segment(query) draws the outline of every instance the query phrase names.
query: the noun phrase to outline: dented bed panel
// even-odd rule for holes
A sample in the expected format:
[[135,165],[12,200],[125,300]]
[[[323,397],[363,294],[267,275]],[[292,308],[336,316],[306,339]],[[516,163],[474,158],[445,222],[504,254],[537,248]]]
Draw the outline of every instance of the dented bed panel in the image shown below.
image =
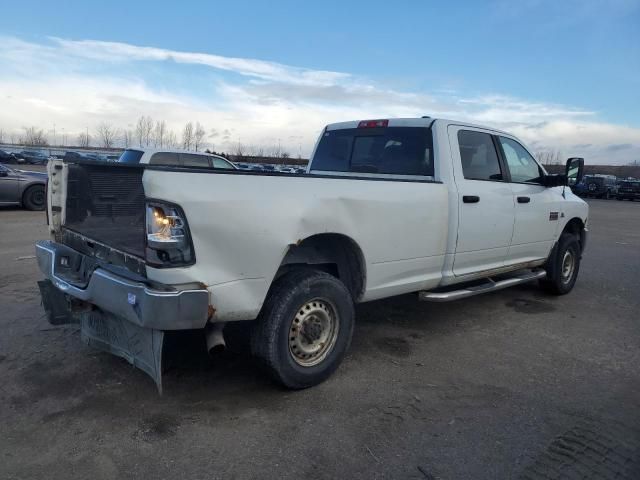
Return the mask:
[[289,177],[170,171],[146,169],[143,178],[145,193],[148,197],[167,200],[179,204],[187,215],[196,254],[196,265],[184,268],[162,269],[147,268],[148,278],[166,284],[181,284],[197,279],[209,286],[217,312],[216,319],[223,320],[244,316],[248,319],[256,316],[288,247],[314,235],[325,233],[339,233],[352,239],[364,253],[366,276],[364,300],[435,287],[439,281],[446,248],[447,232],[441,227],[447,224],[448,214],[447,187],[441,184],[429,182],[375,181],[307,176]]

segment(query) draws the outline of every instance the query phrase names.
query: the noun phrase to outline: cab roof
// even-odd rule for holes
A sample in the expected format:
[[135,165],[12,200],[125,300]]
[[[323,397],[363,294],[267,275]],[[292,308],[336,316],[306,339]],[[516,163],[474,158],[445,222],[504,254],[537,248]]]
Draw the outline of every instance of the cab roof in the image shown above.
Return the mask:
[[326,126],[326,130],[332,130],[358,128],[361,124],[371,122],[373,127],[373,122],[386,122],[386,126],[391,127],[431,127],[434,123],[443,124],[443,126],[454,125],[465,126],[490,130],[497,133],[512,136],[511,134],[495,128],[463,121],[459,121],[425,116],[423,117],[391,118],[381,119],[364,119],[333,123]]

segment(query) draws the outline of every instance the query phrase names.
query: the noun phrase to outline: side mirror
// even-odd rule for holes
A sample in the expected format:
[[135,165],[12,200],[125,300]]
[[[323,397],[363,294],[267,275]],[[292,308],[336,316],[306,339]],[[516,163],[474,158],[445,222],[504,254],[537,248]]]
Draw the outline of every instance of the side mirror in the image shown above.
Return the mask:
[[567,160],[566,165],[565,173],[567,181],[567,185],[570,186],[576,185],[582,181],[584,174],[584,159],[577,157],[572,157]]

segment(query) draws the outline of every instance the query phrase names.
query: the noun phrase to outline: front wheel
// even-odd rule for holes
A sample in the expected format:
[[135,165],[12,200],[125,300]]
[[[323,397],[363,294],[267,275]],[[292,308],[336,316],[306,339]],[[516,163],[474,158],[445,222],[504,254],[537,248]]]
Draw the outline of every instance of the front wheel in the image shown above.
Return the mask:
[[350,344],[354,326],[354,303],[349,291],[340,280],[324,272],[306,269],[299,269],[286,274],[277,280],[271,288],[252,335],[251,344],[252,353],[267,369],[273,378],[287,388],[300,389],[317,385],[329,377],[339,366]]
[[577,279],[580,265],[581,255],[581,248],[579,240],[576,235],[566,233],[560,236],[555,254],[552,254],[544,267],[547,273],[547,277],[540,281],[541,286],[547,291],[555,295],[563,295],[569,293],[573,288]]

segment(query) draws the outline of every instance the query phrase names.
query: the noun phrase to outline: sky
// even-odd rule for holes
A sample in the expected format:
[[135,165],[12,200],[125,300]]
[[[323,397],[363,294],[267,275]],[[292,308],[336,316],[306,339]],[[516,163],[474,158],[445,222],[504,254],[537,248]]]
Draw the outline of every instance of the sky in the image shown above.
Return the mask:
[[624,164],[640,160],[640,0],[400,1],[338,1],[204,2],[86,1],[46,2],[3,2],[0,23],[0,130],[5,141],[19,137],[29,125],[41,128],[58,144],[64,135],[70,144],[84,130],[94,135],[98,125],[104,121],[123,130],[132,130],[141,114],[164,122],[179,135],[186,121],[199,122],[206,128],[206,145],[218,151],[233,151],[239,143],[245,151],[267,150],[278,144],[293,156],[308,156],[324,124],[353,119],[428,116],[474,122],[504,129],[520,137],[532,151],[557,151],[562,157],[583,156],[588,164]]

